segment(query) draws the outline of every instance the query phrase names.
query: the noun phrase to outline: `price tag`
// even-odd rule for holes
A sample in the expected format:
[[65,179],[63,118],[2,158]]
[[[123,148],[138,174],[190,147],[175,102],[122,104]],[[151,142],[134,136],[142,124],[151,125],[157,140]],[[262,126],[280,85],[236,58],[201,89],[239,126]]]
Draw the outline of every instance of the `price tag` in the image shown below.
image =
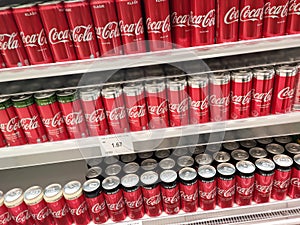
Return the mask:
[[127,222],[123,222],[119,224],[121,225],[143,225],[142,221],[129,221]]
[[111,135],[107,136],[99,137],[101,152],[102,152],[102,156],[106,156],[123,154],[127,154],[134,153],[134,151],[132,139],[130,134],[120,134],[116,135]]

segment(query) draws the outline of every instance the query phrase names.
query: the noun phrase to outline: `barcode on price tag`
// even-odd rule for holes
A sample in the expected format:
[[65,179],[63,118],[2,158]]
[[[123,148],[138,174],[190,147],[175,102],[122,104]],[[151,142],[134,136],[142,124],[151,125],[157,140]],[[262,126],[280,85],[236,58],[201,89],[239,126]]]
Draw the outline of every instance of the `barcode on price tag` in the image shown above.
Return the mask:
[[106,156],[123,154],[127,154],[134,153],[134,151],[132,139],[130,134],[119,134],[117,135],[112,135],[100,137],[99,138],[100,145],[102,156]]

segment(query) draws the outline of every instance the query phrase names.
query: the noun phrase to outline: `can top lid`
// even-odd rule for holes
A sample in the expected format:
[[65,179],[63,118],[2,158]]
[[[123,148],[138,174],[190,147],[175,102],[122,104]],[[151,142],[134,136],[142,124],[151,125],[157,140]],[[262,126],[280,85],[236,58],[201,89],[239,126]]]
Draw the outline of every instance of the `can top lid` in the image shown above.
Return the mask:
[[23,201],[24,197],[23,192],[21,188],[15,188],[7,192],[4,196],[4,202],[6,206],[7,207],[9,208],[14,207],[20,205]]
[[122,93],[122,89],[120,85],[113,85],[115,86],[110,86],[106,87],[101,90],[102,96],[106,98],[112,98],[119,97]]
[[116,188],[120,185],[120,179],[116,176],[110,176],[106,178],[105,178],[102,183],[103,190],[104,189],[109,191],[112,190]]
[[248,82],[252,79],[252,75],[253,76],[251,71],[249,70],[239,70],[241,71],[237,71],[232,73],[232,77],[231,77],[233,81],[238,82]]
[[83,185],[83,191],[86,192],[93,192],[99,189],[101,185],[99,180],[97,179],[92,179],[85,181]]
[[286,150],[291,153],[294,154],[299,154],[300,152],[300,145],[296,143],[289,143],[285,145]]
[[28,188],[24,193],[24,200],[27,205],[32,205],[40,202],[43,198],[43,189],[39,186],[35,186]]
[[0,193],[0,208],[4,203],[4,194],[1,190]]
[[39,6],[42,5],[40,6],[47,5],[52,5],[57,4],[62,2],[62,0],[57,0],[57,1],[43,2],[42,2],[38,4]]
[[136,154],[133,153],[133,154],[120,155],[122,156],[120,157],[122,162],[127,163],[132,162],[137,158]]
[[249,148],[249,149],[255,147],[257,144],[258,143],[254,140],[248,140],[244,141],[241,141],[240,144],[242,147]]
[[221,150],[222,144],[210,144],[206,146],[206,150],[211,151],[209,152],[213,152],[220,151]]
[[11,98],[7,97],[1,97],[0,99],[0,103],[2,103],[7,101]]
[[11,7],[14,9],[20,8],[24,8],[31,7],[36,5],[35,1],[34,3],[22,4]]
[[258,68],[253,71],[253,74],[256,79],[261,80],[268,80],[274,77],[275,73],[274,69],[270,67],[271,68],[265,67],[261,68]]
[[272,154],[282,154],[284,151],[284,149],[281,145],[273,143],[272,144],[268,144],[266,147],[266,151]]
[[175,161],[173,159],[169,158],[166,158],[164,159],[159,162],[159,166],[163,169],[170,169],[174,168],[175,164]]
[[233,151],[232,150],[231,155],[234,160],[239,160],[237,161],[244,160],[245,160],[249,158],[249,154],[244,150],[238,149]]
[[273,162],[274,160],[275,164],[281,167],[291,167],[293,164],[293,159],[290,157],[286,155],[281,154],[277,154],[279,155],[275,155],[273,158]]
[[160,178],[162,182],[167,183],[172,183],[176,181],[177,177],[177,173],[173,170],[165,170],[160,174]]
[[284,77],[291,76],[295,76],[297,74],[297,70],[296,67],[288,65],[282,65],[284,66],[280,66],[276,68],[276,75],[282,76]]
[[105,163],[108,164],[108,165],[117,163],[119,160],[119,156],[108,156],[110,157],[106,157],[104,160]]
[[85,2],[85,0],[64,0],[65,3],[69,3],[78,2]]
[[224,151],[220,151],[213,154],[213,159],[218,162],[228,162],[230,159],[230,155],[226,152]]
[[13,100],[11,101],[17,102],[26,100],[31,98],[33,96],[31,95],[18,95],[20,96],[15,96],[11,98]]
[[91,99],[92,100],[99,97],[100,95],[100,89],[91,87],[87,88],[80,89],[79,94],[82,99],[87,101]]
[[188,154],[188,148],[176,148],[178,149],[174,149],[172,153],[173,155],[178,157],[183,156]]
[[120,173],[122,169],[120,165],[116,164],[111,164],[113,165],[109,165],[105,170],[105,173],[109,176],[114,176]]
[[230,163],[220,163],[217,167],[218,174],[219,172],[222,175],[226,176],[230,176],[234,174],[236,170],[234,166],[235,165],[233,165]]
[[139,167],[139,166],[136,162],[132,162],[130,163],[126,163],[128,164],[124,165],[123,170],[125,173],[134,173],[138,171]]
[[171,89],[172,90],[176,90],[181,89],[179,90],[184,90],[185,86],[187,85],[186,78],[184,77],[178,77],[174,78],[168,78],[167,81],[167,87]]
[[249,153],[252,157],[257,158],[263,158],[267,156],[267,151],[265,149],[258,147],[253,147],[255,148],[251,148],[249,151]]
[[146,81],[145,86],[145,90],[149,93],[156,93],[161,92],[166,89],[165,84],[165,83],[163,79],[158,79],[160,80],[152,80]]
[[239,146],[240,146],[238,142],[226,142],[228,143],[223,143],[223,148],[225,148],[227,150],[232,151],[239,148]]
[[149,171],[144,173],[140,176],[142,177],[140,178],[142,183],[146,185],[152,185],[157,183],[158,181],[158,174],[156,172],[152,171]]
[[86,175],[87,178],[90,179],[96,178],[102,174],[102,168],[98,167],[90,167],[92,168],[88,169],[88,171]]
[[70,182],[69,182],[65,185],[63,189],[63,193],[64,197],[68,200],[71,200],[79,197],[82,193],[82,186],[80,182],[78,181],[72,181]]
[[294,156],[294,160],[296,164],[300,165],[300,154],[298,154]]
[[179,172],[179,178],[185,181],[191,181],[195,179],[197,175],[197,174],[196,170],[190,167],[184,167],[186,168],[182,168]]
[[256,167],[261,170],[264,171],[273,171],[275,169],[275,165],[273,161],[269,159],[263,158],[259,159],[258,158],[255,162]]
[[42,99],[51,97],[56,94],[54,93],[56,92],[45,92],[41,93],[38,93],[34,94],[34,98],[38,99]]
[[243,161],[239,161],[236,165],[236,169],[240,172],[244,174],[251,174],[255,172],[255,166],[252,162],[248,161],[247,161],[241,160]]
[[219,85],[228,84],[230,81],[230,73],[228,72],[224,72],[226,73],[222,73],[212,74],[210,77],[210,82],[213,84]]
[[47,186],[44,191],[44,200],[47,202],[54,202],[61,198],[63,194],[62,187],[60,184],[52,184],[48,186]]
[[196,75],[194,76],[189,76],[188,79],[188,83],[190,87],[201,88],[206,87],[208,84],[209,80],[207,76],[208,75]]
[[92,167],[100,165],[100,164],[103,160],[103,158],[95,158],[93,159],[89,159],[87,162],[88,165]]
[[178,158],[177,163],[180,167],[189,167],[193,166],[194,162],[194,159],[190,156],[182,156]]
[[135,174],[129,174],[125,175],[123,178],[122,176],[121,182],[122,186],[127,187],[125,188],[130,188],[138,186],[139,180],[139,176]]
[[205,152],[205,146],[201,145],[202,146],[197,146],[196,148],[192,147],[189,148],[189,152],[195,155],[201,154]]
[[154,159],[147,159],[143,161],[142,160],[141,165],[142,169],[147,170],[152,170],[156,168],[157,166],[157,161]]
[[279,143],[282,144],[286,144],[292,141],[292,137],[288,136],[282,136],[280,137],[275,137],[274,140]]
[[167,158],[170,154],[170,150],[160,150],[155,152],[155,156],[160,159],[162,159]]
[[196,160],[197,164],[202,165],[207,165],[212,163],[213,159],[211,155],[204,153],[202,154],[200,154],[195,157],[195,162]]
[[147,159],[153,156],[153,152],[144,152],[142,153],[138,153],[138,157],[141,159]]
[[272,143],[273,139],[274,138],[260,138],[262,139],[257,139],[256,141],[261,144],[266,145]]
[[56,95],[60,97],[65,97],[73,95],[78,92],[76,91],[78,90],[74,89],[72,90],[62,90],[57,92]]
[[136,82],[134,83],[129,83],[124,85],[123,90],[124,94],[127,96],[137,96],[142,94],[144,90],[143,86],[141,82]]
[[213,178],[216,174],[216,170],[213,166],[209,165],[203,165],[199,167],[198,170],[198,175],[201,177],[208,179]]

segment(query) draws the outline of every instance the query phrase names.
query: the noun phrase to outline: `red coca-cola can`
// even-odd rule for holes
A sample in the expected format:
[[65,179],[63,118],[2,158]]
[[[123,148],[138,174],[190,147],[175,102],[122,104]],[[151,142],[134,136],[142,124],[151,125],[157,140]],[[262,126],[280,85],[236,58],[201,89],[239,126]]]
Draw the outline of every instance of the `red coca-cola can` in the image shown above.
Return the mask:
[[21,124],[21,128],[22,127],[26,137],[29,144],[44,142],[48,141],[46,133],[36,105],[34,101],[34,99],[32,95],[20,95],[22,96],[17,96],[12,98],[13,104],[17,114],[20,119]]
[[271,37],[284,35],[286,30],[286,25],[288,13],[289,0],[267,0],[265,1],[264,12],[263,33],[263,37]]
[[131,83],[124,85],[123,89],[125,102],[127,110],[128,120],[131,132],[132,131],[136,131],[147,130],[148,128],[148,119],[147,108],[146,104],[144,86],[140,83]]
[[[71,32],[71,36],[73,40],[75,49],[78,59],[89,59],[96,58],[100,56],[100,54],[97,43],[96,38],[93,21],[92,18],[88,2],[84,0],[65,0],[64,5],[67,18]],[[77,15],[81,15],[80,17]]]
[[7,207],[4,204],[4,195],[2,191],[0,191],[0,224],[5,225],[15,225],[15,223],[12,218],[9,212],[8,211]]
[[294,198],[292,199],[299,198],[300,198],[300,154],[298,154],[293,157],[294,161],[293,167],[292,169],[290,183],[288,193],[289,197]]
[[296,34],[300,33],[300,1],[298,0],[289,0],[289,6],[287,24],[286,29],[286,33],[289,34]]
[[177,181],[177,173],[173,170],[165,170],[160,174],[161,186],[161,190],[162,200],[164,212],[170,215],[177,214],[180,210],[180,196],[179,185]]
[[63,192],[62,187],[60,184],[51,184],[44,189],[44,199],[47,204],[47,205],[54,220],[56,225],[72,225],[73,221],[71,216],[69,212],[67,204],[63,196]]
[[144,29],[142,13],[142,8],[141,10],[142,5],[141,0],[134,0],[136,1],[128,0],[116,0],[117,13],[118,15],[120,32],[121,34],[124,52],[126,54],[131,54],[142,53],[146,51],[146,46],[145,42]]
[[257,203],[262,203],[269,202],[271,194],[274,177],[274,174],[275,166],[274,162],[269,159],[261,158],[262,159],[257,159],[255,162],[256,169],[255,176],[255,182],[253,200]]
[[[172,47],[171,25],[169,9],[169,1],[165,0],[155,1],[157,0],[143,0],[146,24],[147,31],[149,42],[150,51],[158,51],[162,50],[171,49]],[[188,3],[182,3],[185,5]]]
[[25,49],[28,55],[31,64],[42,64],[54,62],[53,61],[51,53],[49,46],[47,42],[47,38],[39,14],[38,7],[33,2],[28,4],[21,4],[13,7],[13,14],[21,36],[23,43]]
[[171,0],[170,3],[171,16],[172,30],[172,39],[174,44],[176,44],[176,48],[190,47],[191,40],[190,31],[190,1],[185,2],[180,0]]
[[35,221],[35,224],[40,225],[53,225],[55,224],[53,219],[47,206],[46,203],[43,198],[43,191],[41,187],[39,186],[35,186],[28,188],[24,193],[24,202],[25,202],[32,217]]
[[293,66],[281,66],[276,69],[274,88],[272,102],[272,108],[271,110],[272,114],[287,113],[291,112],[295,94],[296,77],[297,73],[297,68]]
[[147,81],[145,84],[146,99],[148,108],[149,128],[153,129],[164,128],[169,126],[168,105],[168,101],[167,97],[166,86],[164,80],[154,80],[150,81]]
[[216,25],[216,43],[233,42],[238,41],[239,35],[238,31],[239,25],[239,2],[241,1],[237,0],[229,1],[217,0],[216,3],[216,11],[217,17],[216,15],[217,20]]
[[28,57],[24,48],[21,36],[19,35],[19,31],[15,22],[12,11],[9,6],[5,6],[7,7],[1,7],[0,10],[0,51],[2,55],[4,61],[6,65],[6,67],[17,67],[29,65]]
[[145,211],[147,215],[151,217],[155,217],[161,215],[163,208],[162,204],[161,191],[161,186],[158,181],[159,177],[157,173],[153,171],[149,171],[144,173],[140,176],[140,178],[142,185],[142,191],[144,202]]
[[100,224],[104,223],[108,220],[109,216],[104,197],[103,193],[102,193],[100,180],[96,179],[90,179],[83,184],[83,190],[85,197],[85,198],[92,221],[96,224]]
[[117,222],[121,221],[125,219],[127,214],[124,199],[122,192],[120,188],[120,180],[118,177],[114,176],[110,176],[110,177],[105,178],[102,183],[102,187],[104,190],[104,194],[110,217],[111,221]]
[[253,76],[251,71],[243,70],[237,72],[233,72],[231,78],[231,98],[230,109],[231,113],[230,118],[233,119],[240,119],[249,117],[250,115],[251,98],[252,92],[252,76]]
[[80,96],[81,102],[85,117],[85,121],[86,121],[90,136],[93,136],[106,135],[110,132],[108,132],[108,127],[105,112],[102,101],[102,96],[101,98],[100,90],[96,88],[88,88],[84,89],[80,89]]
[[84,225],[89,223],[91,219],[90,218],[84,196],[81,183],[78,181],[71,181],[66,184],[63,188],[63,194],[65,198],[70,212],[72,216],[73,220],[76,225]]
[[198,174],[199,178],[198,182],[199,190],[199,205],[201,209],[206,210],[210,210],[215,209],[216,205],[216,191],[217,189],[216,170],[213,166],[207,165],[203,165],[198,168]]
[[239,26],[239,40],[248,40],[261,38],[263,33],[264,8],[264,0],[253,1],[249,0],[240,0],[240,14],[239,21],[240,19]]
[[213,74],[210,78],[210,100],[209,98],[210,106],[210,120],[214,122],[216,121],[220,121],[227,120],[230,118],[230,85],[231,87],[230,80],[230,75],[229,73],[225,73],[223,74]]
[[225,208],[232,207],[234,203],[235,197],[235,191],[236,187],[235,180],[235,173],[236,171],[235,166],[229,163],[222,163],[217,166],[218,177],[217,180],[217,200],[218,204],[221,208]]
[[180,181],[180,189],[181,209],[185,212],[193,212],[197,211],[198,207],[199,195],[197,178],[197,174],[196,170],[190,167],[186,167],[181,169],[178,173]]
[[252,117],[263,116],[269,115],[271,112],[271,104],[273,91],[274,79],[275,72],[273,68],[258,68],[260,69],[255,69],[253,72],[253,89],[251,103],[251,115]]
[[[6,67],[2,57],[0,54],[0,69],[3,68],[5,68]],[[0,50],[0,52],[1,52],[1,51]]]
[[276,155],[272,158],[276,166],[274,177],[274,180],[272,190],[271,197],[276,200],[284,200],[286,197],[290,183],[291,175],[291,170],[293,163],[293,159],[287,155],[279,154],[280,155]]
[[36,224],[32,217],[31,216],[25,203],[24,202],[24,195],[22,189],[18,188],[14,188],[6,193],[4,196],[4,203],[13,219],[16,225],[34,225]]
[[94,23],[95,27],[96,35],[101,54],[101,56],[114,56],[123,54],[123,52],[118,21],[115,2],[114,0],[93,0],[89,2]]
[[126,206],[126,209],[128,217],[132,219],[139,219],[143,217],[144,215],[144,208],[142,192],[141,188],[139,185],[139,176],[135,174],[128,174],[121,178],[121,183],[123,187],[123,194]]
[[68,132],[67,132],[64,120],[56,98],[55,92],[50,92],[48,93],[38,93],[34,95],[35,101],[36,102],[38,111],[41,118],[44,126],[47,133],[48,139],[51,141],[57,141],[64,140],[68,139]]
[[64,91],[59,91],[56,93],[60,108],[62,112],[67,128],[69,135],[70,139],[87,137],[88,136],[88,132],[85,121],[83,111],[81,107],[80,101],[77,90],[68,90]]
[[190,33],[191,41],[191,46],[200,46],[204,45],[213,44],[215,43],[215,31],[216,9],[216,4],[214,0],[203,1],[191,0],[190,3],[190,17],[191,35]]
[[117,85],[118,86],[111,86],[103,88],[101,92],[105,110],[106,110],[106,115],[107,117],[109,130],[111,134],[121,133],[128,132],[129,130],[129,125],[127,120],[126,109],[124,104],[124,100],[123,93],[121,86]]
[[59,0],[60,1],[49,2],[45,2],[38,4],[39,11],[42,22],[47,36],[49,41],[49,45],[52,53],[53,58],[55,62],[62,62],[67,61],[76,60],[77,58],[74,48],[73,42],[71,38],[71,34],[65,13],[63,3]]
[[295,111],[300,111],[300,64],[297,65],[298,73],[297,78],[298,76],[298,78],[296,82],[296,88],[295,99],[293,109]]

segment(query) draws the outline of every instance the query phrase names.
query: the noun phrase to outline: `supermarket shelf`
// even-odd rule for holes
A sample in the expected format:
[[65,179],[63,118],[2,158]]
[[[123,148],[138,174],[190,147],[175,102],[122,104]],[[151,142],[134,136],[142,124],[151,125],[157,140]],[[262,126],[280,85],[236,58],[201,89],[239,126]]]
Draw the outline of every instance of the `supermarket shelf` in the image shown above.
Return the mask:
[[20,68],[16,68],[0,69],[0,82],[37,78],[41,78],[74,74],[78,74],[110,70],[117,70],[123,68],[152,65],[166,63],[171,63],[194,60],[200,59],[204,59],[250,53],[298,47],[300,47],[300,34],[293,35],[262,39],[221,44],[181,49],[176,49],[157,52],[151,52],[139,54],[86,60],[58,63],[52,64],[38,65]]
[[[300,111],[288,114],[267,116],[258,118],[250,118],[238,120],[185,126],[181,127],[152,130],[100,137],[94,137],[56,142],[19,146],[1,149],[0,156],[0,170],[15,168],[71,161],[75,161],[104,156],[143,152],[151,150],[165,149],[208,144],[212,144],[237,140],[242,140],[273,136],[288,135],[300,133]],[[115,142],[122,142],[124,147],[120,149],[114,149],[109,146],[103,144],[105,140],[106,143]]]

